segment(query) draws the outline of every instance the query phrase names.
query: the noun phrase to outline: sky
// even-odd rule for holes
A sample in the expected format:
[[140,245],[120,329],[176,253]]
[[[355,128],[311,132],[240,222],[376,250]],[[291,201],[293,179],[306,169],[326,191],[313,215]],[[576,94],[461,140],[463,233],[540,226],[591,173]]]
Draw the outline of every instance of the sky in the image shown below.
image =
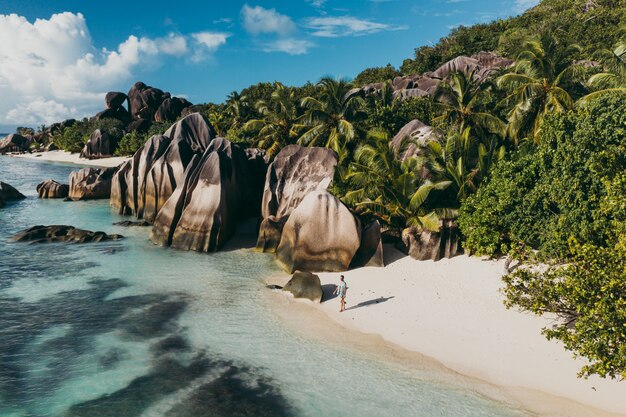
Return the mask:
[[252,0],[245,1],[227,0],[133,1],[129,0],[0,0],[0,132],[11,132],[18,126],[37,126],[67,119],[91,116],[104,108],[104,95],[109,91],[127,91],[137,80],[185,98],[194,103],[223,102],[229,93],[259,82],[280,81],[288,85],[302,85],[308,81],[315,82],[324,76],[352,78],[365,68],[390,64],[399,67],[404,59],[412,57],[415,47],[434,43],[454,27],[484,22],[515,15],[536,4],[538,0]]

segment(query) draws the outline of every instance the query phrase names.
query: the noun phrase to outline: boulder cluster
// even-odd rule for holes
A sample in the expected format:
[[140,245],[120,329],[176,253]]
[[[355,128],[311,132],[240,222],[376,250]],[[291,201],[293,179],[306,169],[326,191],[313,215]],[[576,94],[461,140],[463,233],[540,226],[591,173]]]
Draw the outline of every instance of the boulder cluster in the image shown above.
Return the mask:
[[[153,122],[159,122],[174,121],[178,119],[186,108],[193,105],[184,98],[174,97],[169,93],[154,87],[148,86],[142,82],[137,82],[131,88],[127,94],[120,92],[108,92],[105,97],[105,109],[94,116],[91,120],[114,119],[120,121],[126,132],[138,131],[143,133],[149,130]],[[118,145],[118,139],[105,132],[95,129],[81,153],[82,157],[90,159],[103,158],[112,156]],[[127,102],[128,108],[124,107]]]
[[28,150],[32,140],[21,135],[17,134],[12,134],[0,139],[0,154],[15,153],[24,152]]
[[[441,82],[447,80],[450,75],[455,72],[462,72],[481,82],[487,79],[494,71],[512,66],[515,62],[490,52],[480,52],[469,57],[465,56],[459,56],[443,64],[435,71],[396,77],[392,81],[393,94],[394,98],[403,99],[414,97],[433,96]],[[372,83],[352,90],[351,94],[363,94],[368,95],[380,92],[385,83]]]
[[38,197],[45,199],[67,198],[69,193],[69,185],[59,183],[53,180],[46,180],[37,185],[37,189]]
[[94,232],[76,228],[72,226],[58,225],[47,226],[39,225],[22,231],[18,233],[10,239],[14,242],[20,242],[43,243],[60,242],[83,243],[98,242],[112,240],[118,240],[124,237],[116,234],[109,235],[100,231]]

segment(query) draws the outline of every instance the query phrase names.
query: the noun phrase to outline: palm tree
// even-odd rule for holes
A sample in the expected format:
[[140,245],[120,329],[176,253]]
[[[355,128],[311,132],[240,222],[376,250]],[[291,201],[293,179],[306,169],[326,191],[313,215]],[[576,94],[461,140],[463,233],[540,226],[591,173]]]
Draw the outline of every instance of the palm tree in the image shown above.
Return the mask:
[[256,133],[256,146],[266,149],[269,156],[275,155],[285,146],[296,142],[301,125],[298,123],[299,119],[298,109],[293,89],[285,86],[277,82],[274,90],[269,101],[259,100],[256,104],[256,110],[263,118],[248,121],[244,126],[244,130]]
[[244,122],[248,116],[250,112],[250,104],[246,95],[242,95],[236,91],[232,91],[227,97],[226,101],[228,114],[232,117],[232,123],[231,128],[236,129],[240,127]]
[[356,138],[357,132],[353,123],[365,118],[365,101],[361,96],[348,94],[351,88],[351,84],[344,80],[335,80],[331,78],[324,78],[317,84],[321,87],[320,99],[309,97],[303,98],[301,104],[305,111],[303,121],[308,130],[302,134],[298,141],[301,145],[312,146],[324,146],[332,149],[340,155],[345,154],[346,145]]
[[626,92],[626,25],[622,25],[620,30],[625,37],[617,43],[613,49],[601,49],[594,54],[594,58],[602,64],[604,71],[594,75],[588,80],[587,84],[593,89],[598,89],[598,90],[583,97],[576,104],[585,106],[590,101],[607,93],[617,91],[622,92]]
[[457,126],[461,132],[467,127],[471,127],[480,134],[488,132],[501,136],[505,135],[506,127],[505,123],[497,117],[489,113],[479,111],[480,101],[485,91],[490,88],[490,83],[486,82],[481,83],[476,80],[473,71],[468,74],[461,72],[452,73],[447,81],[440,83],[435,93],[436,107],[441,111],[441,115],[432,120],[436,124],[444,121]]
[[362,144],[355,151],[354,160],[350,165],[346,178],[352,189],[344,195],[342,200],[361,214],[374,216],[389,226],[400,228],[419,225],[432,230],[437,230],[439,226],[438,218],[432,209],[428,206],[427,201],[432,190],[444,190],[451,185],[451,181],[437,181],[425,180],[421,178],[417,159],[412,158],[402,162],[396,159],[389,146],[389,137],[387,132],[380,130],[372,130],[368,134],[369,143]]
[[510,91],[509,95],[504,99],[504,103],[512,106],[508,116],[508,133],[516,145],[522,135],[530,135],[536,141],[546,114],[553,112],[561,112],[572,108],[574,103],[571,88],[576,68],[573,64],[575,54],[581,51],[578,45],[562,46],[553,34],[543,34],[540,38],[531,40],[525,43],[523,51],[518,55],[513,73],[505,74],[498,78],[497,85]]

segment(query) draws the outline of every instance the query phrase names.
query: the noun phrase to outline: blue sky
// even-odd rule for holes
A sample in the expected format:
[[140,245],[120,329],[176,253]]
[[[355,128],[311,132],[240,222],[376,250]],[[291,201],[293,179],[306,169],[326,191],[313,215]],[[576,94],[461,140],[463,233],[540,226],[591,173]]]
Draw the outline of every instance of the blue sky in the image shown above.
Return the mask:
[[535,4],[537,0],[472,1],[466,0],[373,0],[193,1],[142,2],[125,0],[92,1],[84,0],[3,0],[0,4],[0,56],[3,60],[0,71],[0,132],[19,124],[34,125],[93,114],[104,107],[102,94],[112,90],[127,91],[135,81],[140,80],[176,95],[183,95],[193,102],[222,102],[228,93],[257,82],[278,80],[286,84],[299,85],[309,81],[315,82],[325,75],[351,78],[367,67],[391,64],[398,67],[405,58],[413,56],[414,47],[435,42],[456,26],[484,22],[517,14]]

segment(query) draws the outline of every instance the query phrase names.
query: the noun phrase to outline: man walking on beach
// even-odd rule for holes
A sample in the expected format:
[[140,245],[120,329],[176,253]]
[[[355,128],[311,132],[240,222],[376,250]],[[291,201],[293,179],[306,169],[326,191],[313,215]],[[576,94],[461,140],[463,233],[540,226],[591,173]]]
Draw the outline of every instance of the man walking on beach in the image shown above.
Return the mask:
[[340,299],[340,312],[343,312],[345,309],[345,301],[347,290],[348,288],[343,275],[341,275],[340,278],[340,283],[335,289],[333,293],[338,295]]

